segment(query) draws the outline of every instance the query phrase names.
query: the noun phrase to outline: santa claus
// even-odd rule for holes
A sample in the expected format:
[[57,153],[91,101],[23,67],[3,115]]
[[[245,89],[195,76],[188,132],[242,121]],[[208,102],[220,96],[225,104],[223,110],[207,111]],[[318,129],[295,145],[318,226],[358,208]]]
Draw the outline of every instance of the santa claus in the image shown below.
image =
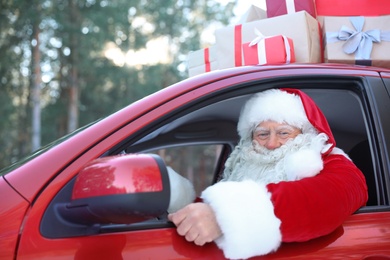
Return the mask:
[[364,176],[343,151],[335,146],[335,141],[326,119],[318,107],[311,98],[301,91],[293,89],[272,89],[254,95],[245,105],[241,113],[238,124],[239,142],[226,162],[222,180],[204,190],[201,196],[203,201],[199,203],[191,203],[172,213],[168,217],[177,227],[177,232],[188,240],[198,245],[213,241],[222,249],[226,258],[239,259],[268,254],[278,249],[282,242],[292,242],[305,241],[331,233],[349,216],[367,202],[367,189]]

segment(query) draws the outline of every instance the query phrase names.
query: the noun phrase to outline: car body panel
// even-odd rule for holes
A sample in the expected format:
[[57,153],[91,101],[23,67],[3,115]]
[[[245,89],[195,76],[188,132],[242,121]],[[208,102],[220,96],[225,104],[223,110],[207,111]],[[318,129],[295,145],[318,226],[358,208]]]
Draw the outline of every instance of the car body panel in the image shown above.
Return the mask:
[[[75,257],[75,259],[109,259],[129,259],[224,259],[223,253],[213,243],[200,247],[188,242],[182,237],[177,234],[174,228],[149,231],[137,231],[99,235],[87,237],[47,240],[36,234],[29,234],[19,252],[18,259],[62,259]],[[326,256],[326,259],[338,259],[348,256],[357,259],[381,255],[389,256],[390,217],[390,213],[364,213],[351,216],[343,225],[331,234],[307,242],[283,244],[277,253],[254,258],[255,259],[278,259],[282,258],[297,259],[318,259]]]
[[[96,235],[54,239],[43,237],[40,232],[40,225],[46,208],[62,188],[76,176],[87,163],[101,156],[114,146],[129,138],[139,138],[141,130],[163,121],[169,113],[194,101],[240,84],[244,88],[246,82],[257,81],[297,75],[333,77],[340,76],[372,77],[381,80],[377,69],[373,68],[362,70],[355,66],[327,65],[300,65],[263,67],[259,66],[236,68],[212,72],[186,80],[136,102],[91,126],[4,176],[0,183],[0,189],[11,198],[9,203],[2,201],[0,219],[1,223],[10,223],[8,227],[0,227],[0,247],[7,257],[17,251],[17,259],[63,259],[67,258],[84,259],[119,259],[224,259],[223,254],[213,243],[200,247],[188,242],[176,233],[175,228],[164,228],[135,231],[123,231]],[[331,234],[308,242],[284,244],[276,253],[261,257],[265,259],[287,258],[296,259],[317,259],[326,255],[329,260],[332,256],[339,259],[351,252],[359,259],[374,255],[390,255],[390,212],[385,207],[382,212],[359,213],[352,216],[337,230]],[[378,129],[382,128],[383,132],[377,131],[381,158],[388,158],[389,137],[382,134],[390,132],[390,119],[384,111],[390,111],[389,96],[384,87],[369,94],[370,105],[377,104],[372,110]],[[388,160],[382,160],[378,168],[386,174],[386,185],[390,186],[388,182],[390,165]]]
[[4,179],[0,177],[0,189],[2,198],[0,201],[0,218],[1,222],[0,227],[0,259],[13,259],[17,245],[19,236],[19,232],[21,229],[22,223],[24,219],[29,207],[29,203],[22,197],[13,189],[9,185]]

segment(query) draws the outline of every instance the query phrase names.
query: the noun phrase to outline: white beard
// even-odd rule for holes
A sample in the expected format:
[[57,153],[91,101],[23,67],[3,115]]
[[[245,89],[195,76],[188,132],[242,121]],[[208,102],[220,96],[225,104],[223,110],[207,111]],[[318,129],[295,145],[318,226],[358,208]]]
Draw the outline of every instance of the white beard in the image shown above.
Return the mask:
[[281,181],[288,181],[292,180],[289,178],[285,168],[285,161],[286,155],[305,149],[310,149],[314,139],[319,139],[318,134],[308,133],[306,134],[301,134],[285,143],[285,144],[278,148],[273,150],[269,150],[261,146],[257,142],[247,141],[241,141],[239,145],[234,150],[225,165],[222,181],[234,181],[253,180],[259,183],[267,184],[270,183],[277,183]]

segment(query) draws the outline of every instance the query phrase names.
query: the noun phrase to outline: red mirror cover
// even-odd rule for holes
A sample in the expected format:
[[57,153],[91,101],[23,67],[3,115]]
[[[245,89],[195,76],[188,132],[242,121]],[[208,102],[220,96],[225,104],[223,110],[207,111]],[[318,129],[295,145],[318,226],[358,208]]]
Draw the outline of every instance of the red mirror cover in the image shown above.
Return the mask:
[[73,200],[78,199],[101,196],[120,194],[140,193],[147,192],[158,192],[164,190],[158,163],[153,156],[146,154],[131,154],[129,155],[123,155],[100,158],[92,161],[81,170],[77,178],[73,189],[72,198]]

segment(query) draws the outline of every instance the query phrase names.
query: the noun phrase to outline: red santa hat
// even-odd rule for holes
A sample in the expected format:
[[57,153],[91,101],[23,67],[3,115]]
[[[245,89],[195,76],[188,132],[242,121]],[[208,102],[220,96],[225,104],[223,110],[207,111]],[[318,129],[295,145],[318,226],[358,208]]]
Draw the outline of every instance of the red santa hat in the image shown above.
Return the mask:
[[335,141],[333,135],[326,119],[322,112],[312,99],[308,95],[301,91],[296,89],[272,89],[257,94],[248,101],[243,108],[239,120],[237,129],[241,139],[247,140],[252,137],[252,134],[257,125],[263,121],[271,120],[280,123],[286,123],[302,130],[302,133],[323,133],[327,135],[329,145],[327,150],[322,152],[325,154],[329,153],[335,145]]

